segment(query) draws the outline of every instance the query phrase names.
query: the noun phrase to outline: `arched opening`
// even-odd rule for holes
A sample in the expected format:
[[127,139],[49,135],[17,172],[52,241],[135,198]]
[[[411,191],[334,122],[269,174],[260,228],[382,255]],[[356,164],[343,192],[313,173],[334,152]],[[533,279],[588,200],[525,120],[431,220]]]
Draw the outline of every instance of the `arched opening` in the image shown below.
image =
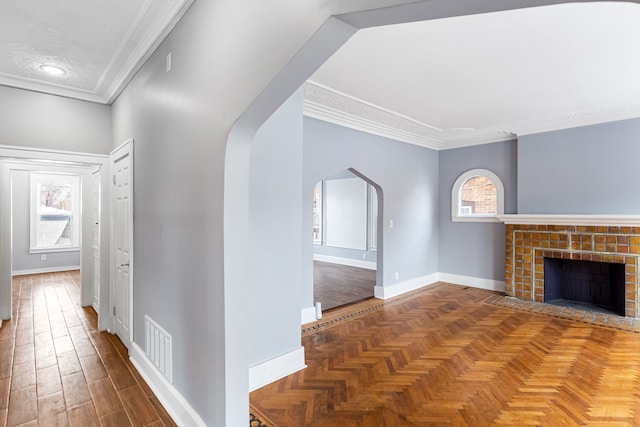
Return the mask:
[[324,310],[328,310],[374,297],[374,286],[382,286],[382,275],[383,255],[382,233],[379,229],[379,220],[382,216],[382,190],[377,184],[366,178],[354,169],[349,169],[323,178],[314,185],[313,196],[312,230],[313,238],[313,300]]
[[[250,206],[250,198],[248,193],[252,144],[255,133],[270,115],[330,56],[359,29],[373,26],[511,9],[512,5],[487,1],[469,1],[450,3],[422,1],[405,5],[375,9],[329,18],[318,30],[302,49],[267,86],[234,125],[229,134],[225,162],[224,212],[225,326],[225,367],[227,420],[242,420],[248,407],[246,358],[237,356],[247,354],[249,343],[246,339],[249,321],[243,308],[250,287],[249,260],[246,256],[252,243],[248,230]],[[557,3],[533,0],[517,5],[521,8]]]

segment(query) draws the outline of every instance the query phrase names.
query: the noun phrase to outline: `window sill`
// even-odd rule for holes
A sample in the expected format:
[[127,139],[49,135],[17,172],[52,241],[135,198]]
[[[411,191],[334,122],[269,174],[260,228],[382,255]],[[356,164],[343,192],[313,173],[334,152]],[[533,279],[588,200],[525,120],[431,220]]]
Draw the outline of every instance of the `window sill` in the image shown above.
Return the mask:
[[76,247],[51,248],[30,248],[29,253],[32,254],[53,253],[62,252],[76,252],[80,251],[80,248],[76,246]]
[[482,222],[491,223],[498,223],[503,222],[496,216],[458,216],[451,218],[452,222],[477,222],[484,223]]

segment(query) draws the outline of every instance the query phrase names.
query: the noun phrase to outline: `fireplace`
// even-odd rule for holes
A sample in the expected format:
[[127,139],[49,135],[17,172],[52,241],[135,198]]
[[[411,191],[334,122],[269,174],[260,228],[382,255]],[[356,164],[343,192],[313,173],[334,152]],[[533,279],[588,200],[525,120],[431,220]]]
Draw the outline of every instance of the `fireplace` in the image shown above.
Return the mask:
[[[568,298],[587,303],[606,306],[622,316],[638,318],[638,260],[640,256],[640,219],[633,219],[638,226],[584,225],[565,225],[569,223],[541,223],[552,216],[518,215],[505,215],[500,218],[506,223],[505,294],[524,300],[543,302],[555,299],[562,299],[562,290],[554,289],[554,283],[563,280],[556,277],[558,269],[576,271],[579,277],[573,281],[575,292]],[[568,260],[601,264],[606,263],[609,267],[591,267],[591,264],[579,264],[575,267],[558,267],[556,262]],[[586,269],[597,271],[589,274],[598,276],[595,284],[587,276]],[[603,286],[604,276],[608,276],[607,284]],[[553,217],[554,220],[562,220],[566,218]],[[577,219],[582,222],[587,215]],[[547,275],[553,276],[547,281]]]
[[625,268],[624,264],[598,262],[556,258],[544,258],[544,302],[588,310],[610,312],[624,317],[624,304]]

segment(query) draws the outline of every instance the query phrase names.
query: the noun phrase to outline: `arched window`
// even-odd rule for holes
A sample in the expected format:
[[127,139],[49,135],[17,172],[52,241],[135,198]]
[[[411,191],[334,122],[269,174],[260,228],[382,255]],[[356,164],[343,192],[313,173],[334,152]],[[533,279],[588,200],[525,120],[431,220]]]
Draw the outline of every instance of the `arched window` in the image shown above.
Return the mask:
[[464,173],[455,181],[452,192],[452,221],[483,222],[498,222],[496,215],[502,215],[504,212],[504,190],[503,185],[499,178],[491,171],[483,169],[474,169]]

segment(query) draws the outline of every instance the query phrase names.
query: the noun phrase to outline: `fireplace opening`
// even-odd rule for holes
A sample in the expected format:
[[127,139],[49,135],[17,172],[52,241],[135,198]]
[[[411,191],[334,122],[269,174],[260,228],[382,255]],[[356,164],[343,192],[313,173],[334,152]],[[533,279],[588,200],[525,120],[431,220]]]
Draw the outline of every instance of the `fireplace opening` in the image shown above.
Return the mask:
[[584,310],[617,314],[621,316],[625,316],[625,302],[624,298],[625,290],[625,264],[609,263],[553,258],[544,258],[544,301],[552,304],[577,308]]

